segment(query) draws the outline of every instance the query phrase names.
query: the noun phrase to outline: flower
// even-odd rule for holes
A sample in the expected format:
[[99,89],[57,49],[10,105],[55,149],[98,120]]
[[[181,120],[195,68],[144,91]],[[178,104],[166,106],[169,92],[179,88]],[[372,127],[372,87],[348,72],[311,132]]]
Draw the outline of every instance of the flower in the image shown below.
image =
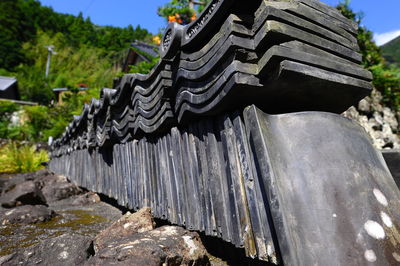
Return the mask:
[[168,16],[168,22],[177,22],[177,20],[175,16]]
[[152,40],[154,41],[152,42],[158,45],[160,45],[161,41],[160,37],[156,35],[155,37],[154,35]]

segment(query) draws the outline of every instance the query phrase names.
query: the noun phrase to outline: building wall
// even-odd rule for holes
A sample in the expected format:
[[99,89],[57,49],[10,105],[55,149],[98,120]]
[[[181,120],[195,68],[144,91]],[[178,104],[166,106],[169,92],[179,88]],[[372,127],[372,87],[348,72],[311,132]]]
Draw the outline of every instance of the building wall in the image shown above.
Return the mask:
[[0,89],[0,98],[14,100],[20,100],[19,94],[18,91],[17,86],[16,84],[6,89],[8,90],[2,91]]

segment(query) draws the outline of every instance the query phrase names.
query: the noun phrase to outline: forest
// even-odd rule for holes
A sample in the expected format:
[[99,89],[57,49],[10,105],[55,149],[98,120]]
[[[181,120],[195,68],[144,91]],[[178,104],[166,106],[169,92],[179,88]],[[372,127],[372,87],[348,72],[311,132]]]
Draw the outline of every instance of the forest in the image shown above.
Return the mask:
[[[1,0],[0,5],[1,12],[0,16],[0,75],[17,76],[22,99],[37,102],[41,104],[48,105],[52,99],[51,88],[72,87],[79,83],[84,83],[91,87],[111,86],[112,77],[117,75],[112,63],[118,62],[121,50],[128,48],[130,43],[134,40],[144,40],[150,38],[151,34],[147,30],[137,27],[129,26],[125,28],[106,26],[98,26],[92,23],[89,18],[84,19],[82,14],[75,16],[57,13],[50,8],[43,6],[36,0]],[[54,45],[58,55],[54,57],[50,76],[46,80],[43,74],[47,57],[46,45]]]
[[[6,101],[0,101],[0,139],[12,140],[12,144],[4,146],[0,144],[0,172],[26,172],[34,170],[40,166],[38,158],[46,157],[41,153],[37,154],[33,146],[27,146],[23,143],[45,142],[51,136],[57,137],[64,131],[72,116],[80,113],[84,103],[88,103],[92,97],[98,97],[101,88],[112,86],[113,78],[119,75],[119,65],[132,41],[136,40],[151,41],[152,35],[145,28],[129,26],[125,28],[107,26],[100,26],[93,24],[89,18],[83,18],[82,13],[77,16],[58,13],[48,7],[42,6],[38,0],[1,0],[0,5],[0,76],[12,76],[17,78],[21,100],[38,103],[38,106],[22,106]],[[56,104],[53,88],[69,88],[71,93],[66,95],[62,105]],[[52,57],[49,76],[45,77],[45,71],[48,51],[44,46],[54,45],[57,55]],[[79,94],[76,89],[81,86],[89,87],[85,94]],[[18,123],[13,122],[12,117],[19,113],[20,118]]]
[[[84,18],[82,13],[77,16],[58,13],[51,8],[44,6],[37,0],[1,0],[0,5],[0,62],[0,76],[11,76],[17,78],[21,100],[39,103],[35,106],[23,106],[7,101],[0,101],[0,172],[28,172],[37,169],[45,156],[43,153],[36,154],[36,149],[29,145],[39,142],[46,142],[49,137],[57,138],[62,134],[74,115],[79,115],[84,104],[90,102],[91,98],[98,98],[101,88],[112,87],[113,79],[122,75],[119,65],[124,60],[131,43],[138,40],[150,43],[159,40],[161,33],[154,36],[145,29],[138,26],[134,27],[130,25],[124,28],[108,26],[101,26],[93,24],[89,18]],[[190,0],[174,0],[159,9],[159,15],[165,18],[167,24],[174,16],[184,16],[189,14],[192,19],[209,1],[199,2],[193,7]],[[147,73],[159,60],[155,58],[149,62],[144,62],[131,68],[131,72]],[[68,88],[70,92],[63,97],[63,104],[57,104],[52,88]],[[49,45],[53,45],[57,54],[51,58],[51,66],[49,76],[45,77],[45,71]],[[82,86],[89,88],[83,93],[79,93],[78,88]],[[9,145],[3,146],[1,139],[11,141]],[[12,121],[16,114],[19,118],[19,122]]]

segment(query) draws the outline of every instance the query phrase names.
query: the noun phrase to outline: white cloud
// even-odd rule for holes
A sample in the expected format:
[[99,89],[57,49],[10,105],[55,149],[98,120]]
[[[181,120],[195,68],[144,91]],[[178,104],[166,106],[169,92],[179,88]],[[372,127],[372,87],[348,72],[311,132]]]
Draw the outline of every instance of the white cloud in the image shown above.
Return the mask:
[[399,30],[391,31],[392,32],[380,33],[382,34],[378,33],[374,34],[374,39],[378,46],[379,46],[383,45],[399,36],[400,36],[400,28]]

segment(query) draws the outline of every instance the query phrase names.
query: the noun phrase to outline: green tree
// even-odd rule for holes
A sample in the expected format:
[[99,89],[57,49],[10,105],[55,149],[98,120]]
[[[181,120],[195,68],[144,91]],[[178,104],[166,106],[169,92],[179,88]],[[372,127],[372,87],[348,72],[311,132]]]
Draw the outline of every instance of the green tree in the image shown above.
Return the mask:
[[104,27],[93,24],[89,18],[84,18],[82,14],[75,16],[54,12],[51,8],[42,6],[38,0],[0,0],[0,67],[9,71],[14,71],[17,66],[22,63],[30,63],[22,51],[22,45],[27,42],[35,41],[37,37],[37,33],[41,31],[50,34],[63,33],[70,46],[77,48],[82,45],[101,48],[110,53],[114,53],[129,47],[130,43],[135,40],[143,40],[151,36],[148,31],[139,27],[134,28],[131,26],[127,28],[121,28],[108,26]]
[[[89,45],[81,45],[77,48],[70,46],[70,42],[64,34],[58,33],[51,35],[39,30],[36,40],[24,44],[22,50],[26,58],[33,63],[27,64],[21,64],[17,69],[17,77],[19,81],[20,92],[23,99],[37,102],[46,105],[50,103],[54,96],[51,89],[56,88],[77,87],[81,83],[87,84],[91,88],[100,88],[112,86],[112,80],[117,75],[118,69],[114,67],[112,57],[108,55],[105,49],[93,47]],[[57,54],[52,57],[50,73],[49,77],[45,79],[45,71],[47,59],[47,50],[43,47],[50,44],[56,47]]]
[[357,14],[353,12],[349,5],[350,1],[346,0],[346,1],[340,3],[337,8],[344,16],[356,22],[359,25],[357,38],[361,53],[363,57],[363,65],[368,68],[377,64],[380,64],[384,62],[380,48],[376,44],[373,39],[373,33],[361,24],[363,15],[361,13]]
[[[22,99],[40,103],[40,106],[26,107],[17,107],[13,104],[0,104],[0,137],[21,140],[44,141],[50,136],[59,137],[74,115],[80,115],[84,103],[89,103],[92,97],[98,98],[100,89],[112,86],[112,81],[118,72],[117,60],[134,40],[149,40],[153,37],[147,30],[140,27],[129,26],[125,28],[95,25],[81,14],[75,16],[54,12],[51,8],[42,6],[38,0],[0,0],[0,75],[17,76]],[[65,95],[63,105],[49,106],[50,102],[55,98],[51,88],[71,88],[72,92]],[[47,45],[54,45],[58,54],[52,57],[49,78],[44,77],[47,59]],[[12,113],[17,111],[23,112],[23,120],[28,122],[13,126],[9,121]],[[77,90],[79,83],[86,83],[90,88],[83,93]]]
[[197,14],[202,11],[205,7],[211,0],[196,1],[194,0],[171,0],[170,2],[163,6],[158,9],[158,15],[162,17],[166,18],[167,22],[176,22],[184,25],[188,24],[196,18]]
[[33,37],[34,30],[25,16],[21,7],[17,1],[13,0],[1,0],[0,5],[0,68],[4,68],[11,71],[19,62],[23,61],[23,56],[21,50],[22,43]]
[[396,111],[400,111],[400,69],[388,65],[382,55],[381,49],[376,44],[373,39],[373,33],[364,26],[362,24],[362,14],[356,14],[349,6],[350,1],[346,0],[338,5],[337,8],[344,16],[356,22],[359,26],[357,38],[362,56],[362,62],[365,67],[372,72],[374,78],[373,80],[373,84],[383,95],[385,104]]
[[17,105],[13,103],[8,101],[0,100],[0,139],[4,139],[8,137],[11,133],[12,128],[11,127],[11,118],[14,113],[20,110],[18,106]]

